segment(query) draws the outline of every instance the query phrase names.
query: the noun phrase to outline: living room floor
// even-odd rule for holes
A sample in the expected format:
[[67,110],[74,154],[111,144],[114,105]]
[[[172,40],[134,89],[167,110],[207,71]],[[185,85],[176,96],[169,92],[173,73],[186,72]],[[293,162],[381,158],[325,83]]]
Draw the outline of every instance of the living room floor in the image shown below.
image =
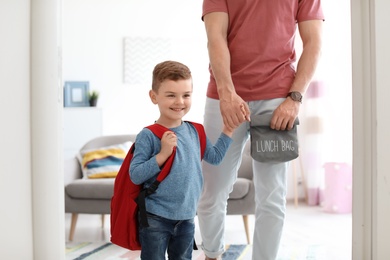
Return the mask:
[[[308,206],[302,202],[296,208],[292,202],[287,205],[287,212],[284,232],[281,244],[322,245],[326,247],[328,258],[334,260],[347,260],[352,259],[351,253],[352,241],[352,214],[334,214],[324,212],[322,208],[317,206]],[[85,242],[106,241],[110,241],[110,216],[106,214],[104,222],[104,229],[101,228],[101,215],[94,215],[80,214],[78,220],[74,237],[74,242]],[[242,220],[242,216],[228,216],[226,220],[226,229],[225,240],[226,244],[246,244],[246,237]],[[66,237],[66,241],[68,240],[71,216],[71,214],[65,213]],[[252,232],[254,225],[254,215],[249,216],[249,227]],[[195,238],[198,244],[201,241],[199,229],[197,224]],[[253,234],[251,232],[251,240]]]

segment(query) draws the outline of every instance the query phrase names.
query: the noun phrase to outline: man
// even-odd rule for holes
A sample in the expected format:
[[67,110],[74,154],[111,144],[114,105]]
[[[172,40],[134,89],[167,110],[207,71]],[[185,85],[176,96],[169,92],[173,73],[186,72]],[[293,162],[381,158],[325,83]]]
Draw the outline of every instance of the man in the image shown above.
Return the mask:
[[[249,137],[249,123],[251,114],[273,113],[270,127],[277,130],[290,130],[299,112],[301,102],[315,71],[321,52],[321,39],[323,16],[320,0],[204,0],[202,17],[206,29],[210,62],[210,81],[208,86],[204,122],[207,135],[212,139],[217,139],[222,123],[236,129],[233,136],[233,142],[223,162],[218,167],[204,163],[203,168],[205,185],[198,209],[198,216],[202,238],[202,248],[206,255],[206,259],[217,259],[224,251],[224,230],[227,200],[236,179],[244,146]],[[255,228],[253,242],[253,260],[276,259],[278,251],[284,223],[286,204],[286,191],[288,163],[261,163],[254,160],[253,165],[255,189],[256,195]],[[303,50],[295,69],[296,56],[294,45],[297,27],[303,43]]]

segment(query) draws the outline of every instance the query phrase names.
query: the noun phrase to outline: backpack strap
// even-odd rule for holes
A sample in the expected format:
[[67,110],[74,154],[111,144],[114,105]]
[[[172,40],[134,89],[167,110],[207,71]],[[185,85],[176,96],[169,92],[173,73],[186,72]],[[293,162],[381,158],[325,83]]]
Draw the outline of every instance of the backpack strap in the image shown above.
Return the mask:
[[189,121],[185,121],[190,123],[196,128],[199,138],[200,142],[201,156],[201,161],[204,157],[204,155],[206,147],[206,135],[205,130],[203,125],[195,122]]
[[[139,208],[140,216],[140,220],[143,226],[148,227],[148,223],[147,219],[145,202],[145,198],[150,195],[154,193],[157,189],[162,180],[169,174],[176,152],[176,146],[172,153],[164,164],[162,168],[155,181],[147,188],[141,190],[137,199],[137,203]],[[153,124],[146,127],[150,130],[160,139],[161,139],[164,133],[170,129],[158,124]]]
[[[165,163],[161,171],[158,175],[156,181],[158,181],[158,183],[155,182],[152,186],[153,186],[157,185],[156,189],[152,187],[153,191],[152,193],[156,190],[158,186],[161,181],[165,179],[165,177],[169,174],[171,166],[173,162],[176,152],[176,148],[175,146],[172,153]],[[154,124],[146,127],[149,129],[161,140],[161,139],[163,135],[166,131],[170,131],[171,130],[159,124]]]

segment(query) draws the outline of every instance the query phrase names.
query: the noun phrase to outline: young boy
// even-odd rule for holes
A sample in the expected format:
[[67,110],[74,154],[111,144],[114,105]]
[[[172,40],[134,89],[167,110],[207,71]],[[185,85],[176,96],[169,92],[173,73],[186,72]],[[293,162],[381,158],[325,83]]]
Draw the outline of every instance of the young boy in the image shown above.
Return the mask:
[[[146,187],[153,183],[162,166],[171,154],[175,146],[177,150],[174,161],[169,174],[165,180],[161,182],[157,191],[146,198],[146,207],[149,227],[144,227],[140,222],[139,229],[139,236],[142,248],[141,253],[141,259],[154,260],[164,260],[167,252],[169,259],[191,259],[194,242],[194,221],[198,202],[203,186],[203,178],[201,169],[200,144],[197,131],[193,125],[182,120],[191,108],[193,86],[191,73],[187,66],[175,61],[166,61],[156,65],[153,71],[152,89],[149,93],[152,102],[159,106],[160,116],[156,123],[171,129],[165,133],[160,141],[149,129],[145,128],[136,136],[136,146],[130,168],[130,178],[136,184],[142,184]],[[207,138],[204,159],[208,163],[216,165],[220,163],[232,141],[233,129],[224,128],[220,136],[214,146]]]

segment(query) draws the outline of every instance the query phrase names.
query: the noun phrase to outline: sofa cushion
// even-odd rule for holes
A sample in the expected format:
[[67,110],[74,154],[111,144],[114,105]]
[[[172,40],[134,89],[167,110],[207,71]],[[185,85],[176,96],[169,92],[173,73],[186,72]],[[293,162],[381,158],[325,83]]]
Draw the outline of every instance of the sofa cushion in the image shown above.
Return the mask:
[[91,149],[84,150],[80,151],[78,158],[82,167],[83,178],[114,178],[117,174],[122,163],[132,143],[133,142],[128,142],[102,147]]
[[237,178],[237,180],[234,185],[233,187],[233,191],[229,194],[229,199],[241,199],[245,197],[248,193],[250,188],[251,180],[250,180],[243,178]]
[[[102,178],[100,179],[80,179],[76,180],[69,184],[65,187],[65,191],[69,196],[73,198],[84,199],[111,199],[113,195],[113,190],[115,178]],[[250,186],[251,181],[243,178],[238,178],[234,185],[233,190],[229,195],[229,199],[241,199],[245,197],[249,192]]]
[[82,199],[111,199],[113,195],[113,190],[115,178],[102,178],[100,179],[80,179],[76,180],[69,184],[65,187],[65,191],[71,198]]

